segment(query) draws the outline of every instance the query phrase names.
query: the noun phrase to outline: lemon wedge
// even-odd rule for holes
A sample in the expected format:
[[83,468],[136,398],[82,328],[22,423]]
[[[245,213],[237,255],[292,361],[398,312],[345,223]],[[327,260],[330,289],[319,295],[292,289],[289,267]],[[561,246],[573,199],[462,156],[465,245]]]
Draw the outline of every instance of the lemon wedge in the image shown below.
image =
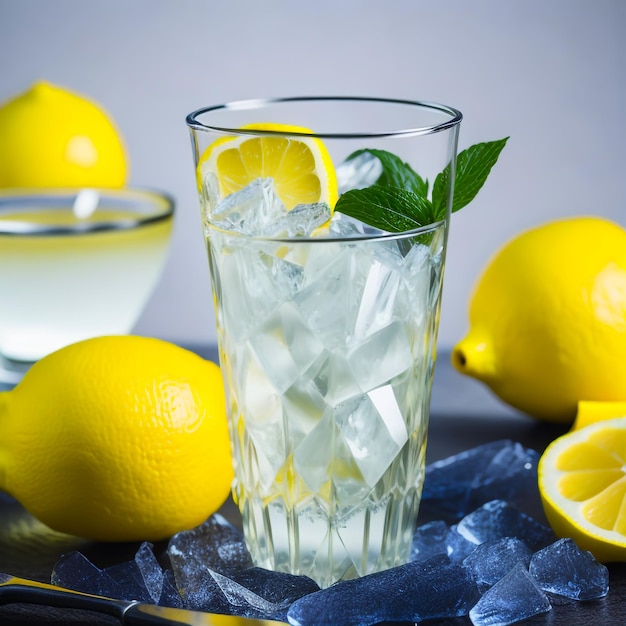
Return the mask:
[[556,534],[561,537],[571,537],[581,548],[589,551],[600,561],[605,562],[626,560],[626,507],[624,503],[626,494],[626,418],[618,418],[594,423],[578,430],[571,431],[552,442],[541,456],[538,467],[538,484],[546,517]]
[[328,150],[320,138],[305,136],[313,132],[305,128],[275,123],[259,123],[243,126],[241,130],[257,130],[284,133],[280,135],[269,134],[261,136],[247,135],[223,137],[210,144],[201,157],[197,167],[198,187],[208,172],[214,173],[219,183],[220,194],[223,198],[242,189],[256,179],[267,177],[273,179],[276,192],[288,210],[299,204],[326,202],[332,211],[338,198],[336,173]]

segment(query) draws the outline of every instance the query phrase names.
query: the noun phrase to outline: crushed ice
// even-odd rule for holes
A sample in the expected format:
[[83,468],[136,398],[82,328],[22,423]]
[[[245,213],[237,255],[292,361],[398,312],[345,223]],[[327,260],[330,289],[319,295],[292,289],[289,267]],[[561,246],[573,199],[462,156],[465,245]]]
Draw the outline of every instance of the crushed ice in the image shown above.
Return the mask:
[[[474,626],[509,625],[555,608],[569,601],[591,601],[607,596],[609,585],[608,569],[570,539],[556,539],[551,530],[501,497],[505,487],[496,475],[504,471],[522,485],[509,485],[509,494],[518,500],[536,478],[536,453],[506,439],[428,465],[424,493],[432,512],[440,506],[442,517],[419,525],[415,533],[409,563],[378,573],[336,583],[322,591],[312,579],[254,567],[241,532],[217,513],[198,528],[173,535],[162,554],[155,554],[153,545],[144,541],[133,559],[101,570],[78,551],[63,555],[53,568],[51,583],[89,593],[180,608],[288,622],[294,626],[310,626],[323,624],[365,626],[385,621],[418,622],[435,618],[468,616]],[[487,501],[467,512],[467,503],[476,498],[479,489]],[[442,473],[455,483],[446,486]]]

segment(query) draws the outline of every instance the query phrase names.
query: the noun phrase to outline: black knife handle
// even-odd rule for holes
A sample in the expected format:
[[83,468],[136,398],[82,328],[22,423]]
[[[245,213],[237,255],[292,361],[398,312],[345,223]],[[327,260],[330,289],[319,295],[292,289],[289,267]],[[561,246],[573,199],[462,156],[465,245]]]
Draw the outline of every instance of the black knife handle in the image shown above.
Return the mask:
[[20,578],[8,575],[0,574],[0,605],[14,603],[21,603],[36,604],[60,608],[84,609],[112,616],[123,622],[126,610],[138,602],[120,600],[96,596],[35,581]]

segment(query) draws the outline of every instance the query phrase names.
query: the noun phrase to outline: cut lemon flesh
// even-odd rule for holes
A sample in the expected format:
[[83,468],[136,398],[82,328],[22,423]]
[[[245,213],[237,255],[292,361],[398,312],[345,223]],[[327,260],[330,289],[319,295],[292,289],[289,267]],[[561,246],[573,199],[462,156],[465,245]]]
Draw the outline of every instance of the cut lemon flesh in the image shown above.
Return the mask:
[[626,418],[617,418],[593,423],[577,430],[573,430],[552,442],[541,456],[538,467],[538,479],[539,489],[547,519],[558,536],[573,538],[580,547],[593,553],[598,560],[605,562],[626,560]]
[[222,137],[209,145],[200,158],[197,169],[199,187],[207,173],[212,172],[217,178],[221,199],[242,189],[258,178],[272,178],[276,192],[288,210],[299,204],[327,203],[332,211],[338,197],[336,173],[328,150],[319,138],[305,136],[313,132],[305,128],[273,123],[260,123],[243,126],[241,130],[257,130],[284,133],[280,135],[251,136],[246,135]]

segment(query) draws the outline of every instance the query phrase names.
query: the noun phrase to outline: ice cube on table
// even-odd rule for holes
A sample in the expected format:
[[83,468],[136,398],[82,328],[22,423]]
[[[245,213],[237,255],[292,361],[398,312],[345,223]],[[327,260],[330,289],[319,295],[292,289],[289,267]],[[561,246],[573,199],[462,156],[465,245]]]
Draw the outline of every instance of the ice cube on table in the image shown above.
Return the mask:
[[522,563],[518,563],[512,570],[486,591],[469,613],[473,626],[506,626],[529,618],[536,615],[550,611],[552,607],[547,597],[537,586]]
[[54,565],[51,576],[51,583],[55,585],[85,593],[89,593],[114,598],[121,598],[122,591],[117,583],[108,574],[97,567],[80,552],[75,551],[62,555]]
[[287,621],[287,610],[296,599],[319,590],[319,586],[311,579],[305,576],[297,576],[285,573],[275,572],[255,567],[226,576],[210,571],[212,576],[231,605],[231,614],[243,617]]
[[457,524],[451,526],[446,540],[447,548],[447,553],[450,559],[454,562],[461,562],[475,550],[477,546],[477,544],[459,533]]
[[541,511],[537,487],[537,465],[539,454],[535,451],[510,440],[500,440],[485,444],[435,462],[427,465],[421,504],[422,509],[432,514],[457,520],[484,503],[496,499],[505,500],[527,510]]
[[494,500],[485,504],[464,517],[457,525],[458,532],[468,540],[478,544],[507,537],[516,537],[524,542],[533,551],[545,547],[554,541],[556,537],[551,529],[502,500]]
[[184,608],[183,601],[176,585],[175,575],[171,569],[165,569],[163,573],[163,581],[160,598],[157,605],[175,608]]
[[136,600],[153,603],[159,599],[160,592],[155,600],[152,596],[146,585],[138,565],[135,561],[126,561],[106,568],[104,572],[112,578],[117,583],[119,591],[116,597],[127,600]]
[[471,570],[480,590],[483,591],[497,582],[520,562],[528,569],[531,560],[532,552],[522,541],[514,537],[506,537],[500,540],[488,541],[479,545],[464,559],[463,565]]
[[333,624],[366,626],[388,621],[409,622],[438,618],[464,616],[479,598],[478,590],[468,571],[458,564],[454,564],[446,556],[440,555],[424,562],[415,562],[347,581],[341,581],[325,589],[305,596],[294,602],[288,612],[288,621],[294,626],[319,626],[323,624]]
[[153,544],[147,542],[143,542],[137,551],[134,561],[141,576],[144,585],[148,591],[152,602],[158,603],[162,593],[164,580],[164,573],[153,551]]
[[580,549],[572,539],[566,538],[557,541],[534,554],[530,563],[529,573],[538,586],[545,591],[577,600],[591,600],[606,596],[609,590],[609,575],[608,568],[597,561],[591,553]]
[[167,552],[171,560],[179,563],[181,558],[195,561],[220,573],[227,573],[243,569],[252,566],[252,560],[242,533],[219,514],[214,514],[205,522],[192,530],[180,532],[172,536],[168,543]]
[[105,569],[104,572],[112,578],[124,592],[123,598],[141,600],[153,603],[158,603],[162,594],[164,575],[163,571],[153,551],[153,544],[146,542],[142,542],[137,551],[133,561],[123,562]]
[[365,188],[375,184],[382,173],[383,169],[380,160],[369,152],[362,152],[354,157],[343,161],[336,169],[337,179],[339,194],[342,194],[349,190]]
[[191,530],[179,532],[171,538],[166,551],[174,573],[177,588],[182,598],[185,608],[224,613],[229,613],[229,605],[223,593],[209,572],[209,568],[219,573],[227,575],[235,571],[253,566],[252,560],[246,546],[243,534],[218,514],[214,514],[203,524]]
[[445,522],[441,520],[436,520],[422,525],[417,528],[414,534],[409,559],[410,562],[415,561],[425,561],[437,555],[442,554],[447,555],[447,539],[450,529],[449,525]]

